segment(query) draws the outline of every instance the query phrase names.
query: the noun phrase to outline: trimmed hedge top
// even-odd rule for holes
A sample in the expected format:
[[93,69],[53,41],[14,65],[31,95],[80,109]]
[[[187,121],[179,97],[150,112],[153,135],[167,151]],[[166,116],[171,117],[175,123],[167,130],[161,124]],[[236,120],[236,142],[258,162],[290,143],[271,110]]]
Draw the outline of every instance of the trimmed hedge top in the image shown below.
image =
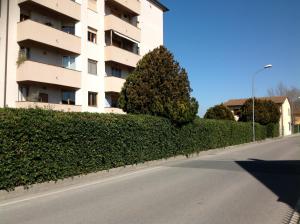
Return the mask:
[[[116,167],[180,155],[186,155],[208,149],[250,142],[252,138],[251,123],[239,123],[235,122],[197,119],[193,123],[180,127],[176,127],[167,119],[159,117],[142,115],[125,115],[78,113],[66,113],[35,109],[0,109],[0,189],[12,189],[17,186],[26,185],[48,181],[61,179],[72,176],[105,170]],[[256,124],[257,140],[266,138],[267,130],[264,126]]]

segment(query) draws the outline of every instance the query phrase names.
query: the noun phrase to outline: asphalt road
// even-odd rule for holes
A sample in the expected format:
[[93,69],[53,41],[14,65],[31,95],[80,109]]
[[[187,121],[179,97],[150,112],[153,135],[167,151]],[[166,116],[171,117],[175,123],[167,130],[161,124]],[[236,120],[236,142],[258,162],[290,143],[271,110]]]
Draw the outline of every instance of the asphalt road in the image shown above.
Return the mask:
[[0,205],[0,224],[58,224],[62,223],[75,224],[88,224],[92,223],[99,224],[205,224],[217,224],[221,223],[236,224],[277,224],[288,223],[292,210],[300,196],[300,136],[270,142],[245,146],[219,153],[199,157],[183,161],[171,162],[126,175],[118,176],[102,182],[60,192],[47,194],[37,198],[33,198],[23,201],[16,201]]

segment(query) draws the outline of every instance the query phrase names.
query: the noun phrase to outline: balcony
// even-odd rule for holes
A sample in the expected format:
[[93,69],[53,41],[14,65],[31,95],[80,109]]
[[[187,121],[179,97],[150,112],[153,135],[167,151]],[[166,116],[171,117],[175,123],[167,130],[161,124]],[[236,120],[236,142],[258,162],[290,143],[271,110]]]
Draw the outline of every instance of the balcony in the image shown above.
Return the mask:
[[105,49],[105,61],[111,61],[115,62],[132,67],[136,67],[137,62],[140,60],[140,56],[136,54],[126,50],[113,46],[106,46]]
[[78,54],[80,54],[81,50],[81,40],[79,37],[67,33],[62,31],[40,23],[30,20],[26,20],[18,23],[17,28],[17,42],[22,43],[26,46],[37,45],[41,45],[45,47],[53,47],[63,52]]
[[45,64],[28,60],[21,64],[17,70],[17,82],[37,82],[51,84],[79,89],[81,86],[81,74],[79,71],[68,69],[62,67]]
[[16,108],[37,108],[51,110],[67,112],[80,112],[82,111],[82,107],[81,106],[73,105],[61,104],[47,103],[39,102],[21,101],[17,101],[16,104]]
[[121,114],[126,114],[122,109],[118,108],[111,107],[107,107],[105,108],[104,109],[105,114],[106,113]]
[[119,5],[125,8],[133,13],[137,15],[140,15],[141,11],[141,4],[140,0],[106,0],[106,4],[115,5]]
[[26,7],[31,9],[35,9],[41,11],[51,11],[58,16],[64,16],[72,19],[73,20],[80,21],[81,15],[81,5],[73,1],[69,0],[18,0],[19,5],[23,7]]
[[141,41],[141,30],[137,27],[111,14],[106,16],[105,17],[105,31],[109,30],[113,30],[118,32],[139,42]]
[[117,92],[117,93],[121,92],[121,90],[125,82],[125,79],[112,76],[109,76],[105,77],[105,92]]
[[97,12],[97,0],[88,0],[88,9],[93,10],[91,11]]

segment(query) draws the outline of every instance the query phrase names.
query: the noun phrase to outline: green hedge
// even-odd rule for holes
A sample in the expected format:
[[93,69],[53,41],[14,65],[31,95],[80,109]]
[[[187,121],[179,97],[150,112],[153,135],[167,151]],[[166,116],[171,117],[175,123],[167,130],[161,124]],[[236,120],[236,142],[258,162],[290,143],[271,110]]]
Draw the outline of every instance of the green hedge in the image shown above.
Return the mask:
[[279,124],[269,123],[271,124],[266,125],[267,133],[267,137],[270,138],[278,137],[279,135]]
[[293,125],[293,133],[295,134],[300,132],[299,129],[300,131],[300,125]]
[[[33,109],[0,109],[0,189],[10,190],[17,186],[26,185],[65,178],[76,175],[99,171],[121,166],[180,155],[186,155],[208,149],[244,143],[252,141],[252,128],[251,123],[241,123],[235,122],[197,119],[195,122],[179,128],[172,125],[169,120],[158,117],[138,115],[124,115],[77,113],[67,113]],[[266,127],[256,124],[257,140],[266,139],[267,133]]]

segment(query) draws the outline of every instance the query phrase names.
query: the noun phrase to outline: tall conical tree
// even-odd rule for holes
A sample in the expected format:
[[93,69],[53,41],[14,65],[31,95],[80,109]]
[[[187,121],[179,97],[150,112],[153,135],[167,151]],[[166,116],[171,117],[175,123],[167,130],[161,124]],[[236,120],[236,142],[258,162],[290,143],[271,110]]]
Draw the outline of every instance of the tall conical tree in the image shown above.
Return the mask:
[[119,105],[125,112],[137,114],[144,114],[155,115],[170,118],[175,124],[181,124],[189,122],[195,118],[198,111],[198,104],[196,100],[190,96],[191,91],[187,73],[184,69],[180,67],[179,63],[174,60],[174,56],[165,47],[161,46],[146,54],[139,62],[135,70],[128,77],[123,87],[119,100]]

